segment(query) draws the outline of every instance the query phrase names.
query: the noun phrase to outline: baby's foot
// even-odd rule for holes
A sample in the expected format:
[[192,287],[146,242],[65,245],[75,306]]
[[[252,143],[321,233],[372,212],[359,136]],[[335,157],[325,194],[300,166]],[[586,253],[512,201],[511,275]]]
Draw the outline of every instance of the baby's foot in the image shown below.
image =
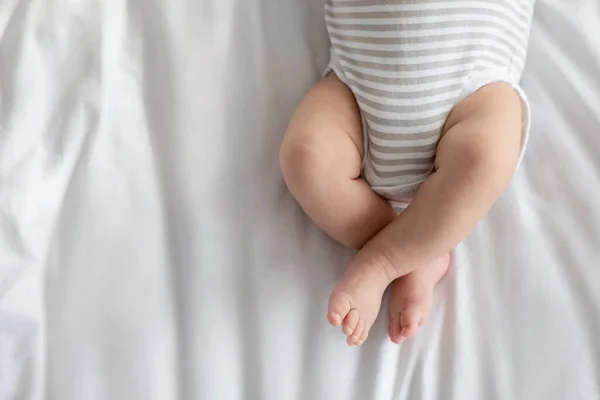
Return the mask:
[[366,339],[370,329],[378,314],[383,294],[390,282],[398,276],[393,265],[380,265],[367,262],[363,263],[356,259],[348,267],[344,279],[337,284],[330,297],[328,311],[328,321],[334,326],[342,326],[343,333],[348,336],[347,342],[350,346],[363,344]]
[[433,288],[446,272],[449,264],[449,254],[435,261],[432,265],[423,267],[397,279],[392,283],[389,301],[389,335],[391,340],[397,344],[414,335],[419,327],[426,321],[429,315],[431,305]]

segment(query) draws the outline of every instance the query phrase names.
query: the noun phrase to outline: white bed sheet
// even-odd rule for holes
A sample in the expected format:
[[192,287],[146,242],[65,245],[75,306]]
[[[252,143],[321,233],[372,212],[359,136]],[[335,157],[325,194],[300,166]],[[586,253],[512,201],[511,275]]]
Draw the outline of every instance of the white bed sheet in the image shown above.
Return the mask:
[[0,399],[98,400],[237,399],[600,399],[600,111],[600,3],[596,0],[540,0],[535,18],[528,66],[523,81],[533,107],[533,130],[527,156],[508,192],[456,253],[455,263],[436,291],[433,316],[417,337],[398,348],[385,339],[386,321],[379,318],[365,347],[348,349],[341,334],[327,326],[324,316],[328,292],[341,273],[349,253],[328,239],[305,217],[284,187],[277,165],[278,146],[292,111],[327,63],[327,40],[322,21],[322,0],[181,0],[81,1],[71,0],[1,0],[0,5]]

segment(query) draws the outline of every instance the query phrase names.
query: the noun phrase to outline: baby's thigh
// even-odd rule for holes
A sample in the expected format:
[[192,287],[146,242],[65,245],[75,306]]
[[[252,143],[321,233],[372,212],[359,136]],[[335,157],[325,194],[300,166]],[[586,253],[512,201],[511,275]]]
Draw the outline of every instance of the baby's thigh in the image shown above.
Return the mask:
[[511,169],[516,165],[523,150],[528,128],[528,106],[525,99],[510,85],[505,83],[494,83],[483,87],[463,100],[455,106],[449,116],[444,128],[443,136],[438,146],[436,161],[437,166],[452,163],[457,157],[464,161],[485,158],[489,163],[498,164],[508,164]]
[[294,114],[288,128],[282,149],[295,148],[310,157],[316,157],[329,163],[335,161],[335,165],[351,172],[352,175],[359,176],[364,152],[362,121],[357,103],[350,89],[335,76],[331,75],[314,86],[304,98]]

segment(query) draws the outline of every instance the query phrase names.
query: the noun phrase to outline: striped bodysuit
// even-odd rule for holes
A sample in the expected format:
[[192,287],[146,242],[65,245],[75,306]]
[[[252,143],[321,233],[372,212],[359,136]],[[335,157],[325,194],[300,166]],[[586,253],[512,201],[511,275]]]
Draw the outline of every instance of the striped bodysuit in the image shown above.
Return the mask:
[[331,59],[328,72],[334,72],[352,91],[359,105],[364,127],[365,155],[363,175],[374,191],[386,198],[398,210],[405,208],[417,189],[433,170],[436,148],[445,122],[453,106],[488,83],[503,82],[512,85],[521,97],[524,110],[523,133],[523,150],[529,127],[529,109],[526,97],[518,85],[525,62],[531,21],[535,0],[326,0],[325,10],[327,27],[331,42]]

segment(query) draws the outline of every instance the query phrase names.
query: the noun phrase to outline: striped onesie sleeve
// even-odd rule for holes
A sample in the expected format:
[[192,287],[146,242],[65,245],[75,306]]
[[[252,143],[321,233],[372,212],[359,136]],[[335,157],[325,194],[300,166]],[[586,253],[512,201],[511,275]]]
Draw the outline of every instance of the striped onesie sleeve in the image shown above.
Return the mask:
[[404,208],[422,183],[433,171],[436,148],[445,122],[453,106],[488,83],[504,82],[513,86],[521,98],[524,111],[522,153],[524,149],[529,129],[529,105],[519,83],[525,62],[531,21],[535,0],[325,0],[325,18],[331,42],[331,58],[328,73],[334,72],[353,92],[361,112],[365,142],[364,177],[374,190],[400,211]]

